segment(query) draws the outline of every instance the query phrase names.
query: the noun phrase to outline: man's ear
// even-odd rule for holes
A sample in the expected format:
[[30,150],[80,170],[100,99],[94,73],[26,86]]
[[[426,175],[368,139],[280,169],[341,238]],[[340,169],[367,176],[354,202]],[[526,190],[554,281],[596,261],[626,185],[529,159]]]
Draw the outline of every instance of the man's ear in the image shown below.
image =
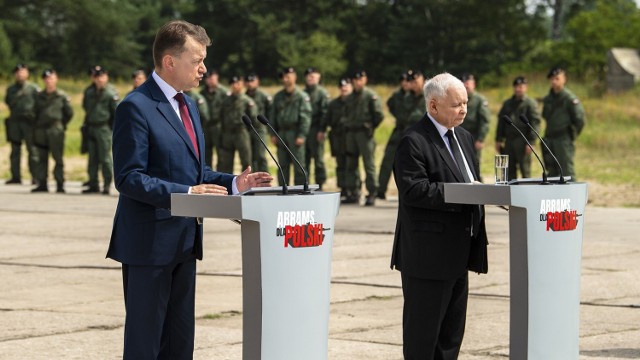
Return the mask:
[[428,107],[428,112],[431,114],[437,114],[437,100],[432,98],[429,102]]
[[172,70],[175,66],[175,62],[173,58],[174,57],[169,54],[165,54],[162,59],[162,64],[164,69],[167,70]]

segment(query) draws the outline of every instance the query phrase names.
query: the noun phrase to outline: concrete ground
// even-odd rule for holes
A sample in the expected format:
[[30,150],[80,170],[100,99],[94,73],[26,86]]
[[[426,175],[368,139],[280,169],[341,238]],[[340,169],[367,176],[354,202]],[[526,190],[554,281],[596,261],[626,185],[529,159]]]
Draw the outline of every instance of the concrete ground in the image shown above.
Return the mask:
[[[0,359],[121,359],[124,315],[120,267],[118,263],[105,258],[117,196],[80,195],[80,184],[72,183],[67,186],[67,194],[29,194],[30,185],[0,185]],[[398,202],[391,200],[378,202],[376,207],[342,206],[335,229],[330,314],[329,359],[402,359],[401,320],[402,298],[399,273],[388,269]],[[602,208],[587,206],[582,267],[580,335],[580,359],[636,359],[640,357],[640,209]],[[241,359],[242,342],[240,227],[227,220],[208,219],[205,223],[205,260],[198,263],[197,313],[195,359]],[[470,275],[470,293],[467,328],[460,359],[503,359],[509,356],[509,306],[508,215],[503,209],[487,207],[487,217],[490,242],[488,275]]]

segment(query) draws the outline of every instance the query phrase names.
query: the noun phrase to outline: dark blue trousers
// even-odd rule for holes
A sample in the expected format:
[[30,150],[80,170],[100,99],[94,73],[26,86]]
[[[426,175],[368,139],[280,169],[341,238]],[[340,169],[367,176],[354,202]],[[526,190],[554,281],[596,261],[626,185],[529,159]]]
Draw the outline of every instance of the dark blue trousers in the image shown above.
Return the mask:
[[125,304],[126,311],[123,360],[188,360],[193,359],[195,324],[194,316],[195,300],[195,292],[196,262],[195,257],[188,260],[165,266],[138,266],[123,264],[122,268]]

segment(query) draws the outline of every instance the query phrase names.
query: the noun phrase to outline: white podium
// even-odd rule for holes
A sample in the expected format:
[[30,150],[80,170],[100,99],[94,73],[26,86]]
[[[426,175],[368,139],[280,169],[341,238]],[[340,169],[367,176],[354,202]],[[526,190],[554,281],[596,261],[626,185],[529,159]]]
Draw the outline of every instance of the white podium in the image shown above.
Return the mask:
[[313,359],[325,360],[328,356],[328,321],[329,317],[331,266],[334,226],[340,203],[339,193],[315,192],[309,195],[278,195],[263,193],[252,195],[217,196],[173,194],[171,211],[173,216],[203,217],[241,220],[242,248],[243,312],[243,360],[284,360]]
[[579,359],[579,318],[581,257],[585,207],[587,199],[587,183],[577,183],[538,185],[531,184],[511,185],[493,185],[454,183],[445,185],[445,201],[451,203],[497,205],[509,206],[510,252],[510,359],[551,360]]

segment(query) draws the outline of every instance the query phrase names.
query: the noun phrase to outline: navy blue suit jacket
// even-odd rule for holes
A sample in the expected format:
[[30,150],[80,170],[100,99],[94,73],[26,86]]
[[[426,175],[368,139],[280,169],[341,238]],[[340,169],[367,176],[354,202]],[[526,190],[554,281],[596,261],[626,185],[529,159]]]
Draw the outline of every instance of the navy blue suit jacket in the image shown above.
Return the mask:
[[[472,219],[478,206],[444,203],[444,183],[465,182],[436,127],[426,115],[421,120],[406,131],[397,148],[394,165],[394,174],[399,194],[399,204],[391,266],[413,277],[438,280],[451,280],[460,277],[468,270],[483,273],[487,273],[487,239],[483,215],[479,218],[477,236],[471,236]],[[468,131],[459,126],[454,131],[475,178],[479,179],[479,165],[474,153],[474,139]]]
[[225,186],[230,194],[234,175],[216,172],[204,165],[204,139],[197,106],[191,98],[185,97],[198,142],[200,156],[198,157],[181,120],[154,79],[150,77],[146,82],[126,97],[116,109],[113,133],[113,160],[116,188],[120,193],[107,257],[128,265],[166,265],[196,255],[197,259],[202,259],[202,226],[193,218],[170,216],[171,193],[187,193],[189,187],[206,182]]

